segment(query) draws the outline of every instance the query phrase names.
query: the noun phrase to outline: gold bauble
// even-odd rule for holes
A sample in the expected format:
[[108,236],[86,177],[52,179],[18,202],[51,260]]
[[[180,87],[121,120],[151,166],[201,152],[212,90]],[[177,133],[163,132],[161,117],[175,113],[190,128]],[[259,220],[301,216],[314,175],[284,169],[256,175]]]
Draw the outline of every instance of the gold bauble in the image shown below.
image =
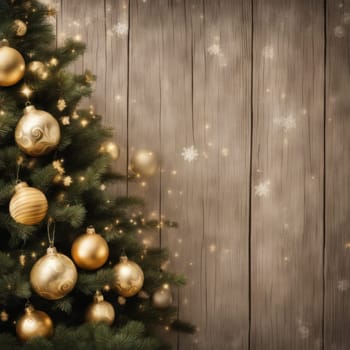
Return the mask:
[[131,168],[135,173],[140,175],[143,176],[151,176],[155,174],[159,167],[158,160],[158,159],[155,153],[149,150],[141,149],[135,151],[131,159]]
[[152,305],[156,308],[160,309],[164,309],[170,307],[173,301],[173,299],[171,291],[169,287],[169,285],[165,284],[164,285],[155,291],[152,296]]
[[16,325],[16,332],[18,336],[22,341],[26,341],[32,338],[37,337],[44,337],[49,338],[53,333],[53,323],[51,319],[45,312],[36,310],[32,306],[28,306],[25,310],[25,314],[19,319]]
[[74,287],[77,281],[77,271],[75,266],[71,259],[70,259],[65,255],[58,253],[55,247],[49,247],[47,250],[47,254],[39,259],[32,268],[30,275],[30,283],[35,292],[45,299],[56,300],[61,298],[68,294]]
[[115,280],[115,286],[119,294],[124,297],[131,297],[137,294],[142,288],[144,280],[144,274],[142,270],[139,265],[134,262],[129,260],[125,255],[120,258],[120,263],[114,266]]
[[10,86],[15,84],[22,79],[25,71],[25,62],[21,54],[15,49],[8,46],[8,42],[4,39],[0,44],[0,86]]
[[33,187],[29,187],[26,182],[21,182],[15,186],[15,195],[11,198],[9,206],[9,211],[12,218],[17,222],[26,225],[34,225],[40,223],[45,217],[47,213],[48,207],[48,203],[46,197],[43,192]]
[[115,143],[111,141],[106,141],[101,145],[100,150],[101,153],[106,153],[110,155],[110,156],[113,160],[117,160],[119,157],[120,153],[119,146]]
[[27,30],[27,24],[22,21],[18,19],[17,19],[15,20],[14,21],[14,29],[16,33],[17,36],[24,36],[26,34]]
[[28,64],[28,70],[30,71],[34,74],[40,79],[44,80],[48,77],[49,71],[48,67],[43,63],[39,61],[33,61]]
[[34,157],[45,155],[49,153],[56,148],[60,140],[60,129],[59,124],[55,118],[50,114],[42,110],[37,110],[32,104],[24,109],[24,114],[16,126],[15,135],[15,139],[20,149],[27,154]]
[[103,296],[100,292],[96,292],[96,293],[94,297],[94,302],[87,307],[85,318],[87,322],[95,323],[102,322],[108,324],[106,325],[110,325],[114,322],[115,316],[115,311],[112,305],[108,302],[104,300]]
[[105,239],[100,235],[96,233],[93,226],[89,226],[86,231],[86,233],[76,238],[72,245],[71,254],[74,261],[80,268],[88,270],[94,270],[99,268],[104,265],[108,258],[109,254],[109,248],[107,243]]

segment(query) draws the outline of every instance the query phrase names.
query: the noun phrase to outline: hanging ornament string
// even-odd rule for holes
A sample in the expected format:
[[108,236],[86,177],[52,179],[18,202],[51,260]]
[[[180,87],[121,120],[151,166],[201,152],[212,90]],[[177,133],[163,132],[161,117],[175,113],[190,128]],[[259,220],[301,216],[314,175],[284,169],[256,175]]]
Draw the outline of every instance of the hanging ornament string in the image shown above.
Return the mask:
[[50,217],[48,220],[47,225],[47,231],[49,244],[50,248],[54,247],[55,234],[56,226],[55,222],[54,222],[53,218]]
[[16,176],[16,184],[20,183],[21,182],[19,178],[20,171],[22,162],[23,162],[23,158],[21,157],[22,156],[18,157],[17,161]]

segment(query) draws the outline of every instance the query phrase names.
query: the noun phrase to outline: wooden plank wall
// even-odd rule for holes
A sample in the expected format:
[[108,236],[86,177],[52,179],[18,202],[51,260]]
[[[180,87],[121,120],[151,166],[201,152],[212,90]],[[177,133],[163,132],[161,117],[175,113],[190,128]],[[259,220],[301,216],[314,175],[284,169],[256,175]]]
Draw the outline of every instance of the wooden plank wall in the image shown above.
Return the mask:
[[[160,228],[158,235],[141,237],[145,243],[170,247],[170,268],[187,275],[189,284],[181,290],[174,290],[181,318],[190,319],[198,325],[198,332],[193,336],[178,334],[166,335],[174,348],[182,350],[199,349],[285,350],[300,349],[347,350],[350,346],[348,331],[350,320],[350,146],[350,85],[349,52],[350,0],[51,0],[59,9],[56,24],[58,44],[69,36],[80,36],[88,45],[87,53],[70,68],[79,73],[88,67],[97,75],[94,96],[85,105],[93,104],[98,113],[105,115],[106,124],[115,127],[115,139],[122,150],[115,167],[125,173],[133,150],[144,147],[157,152],[161,159],[161,171],[142,185],[126,183],[117,187],[116,193],[141,194],[147,198],[149,217],[179,221],[179,229]],[[198,158],[192,162],[185,161],[181,151],[192,146],[198,151]]]

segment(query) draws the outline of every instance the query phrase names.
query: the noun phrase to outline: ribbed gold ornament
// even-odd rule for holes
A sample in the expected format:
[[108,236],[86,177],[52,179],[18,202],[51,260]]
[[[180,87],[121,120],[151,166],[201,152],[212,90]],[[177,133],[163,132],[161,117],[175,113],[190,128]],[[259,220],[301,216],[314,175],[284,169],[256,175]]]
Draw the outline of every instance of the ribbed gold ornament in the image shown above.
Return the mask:
[[45,217],[47,213],[48,207],[48,203],[46,197],[43,192],[33,187],[29,187],[26,182],[21,182],[15,186],[15,193],[10,202],[9,207],[9,211],[12,218],[17,222],[26,225],[34,225],[40,223]]
[[49,338],[53,333],[53,323],[50,317],[43,311],[35,310],[32,306],[28,306],[25,310],[25,314],[17,321],[16,328],[16,332],[18,336],[22,341],[26,341],[34,337],[44,337]]
[[25,71],[25,62],[21,54],[15,49],[8,46],[7,40],[3,40],[0,44],[0,86],[7,87],[5,86],[10,86],[15,84],[22,79]]
[[60,140],[60,129],[59,124],[55,118],[50,114],[42,110],[37,110],[32,104],[24,109],[24,114],[17,124],[15,132],[15,139],[17,144],[22,151],[31,156],[36,157],[46,155],[56,148]]
[[108,258],[109,254],[109,248],[107,243],[105,239],[100,235],[96,233],[93,226],[89,226],[86,231],[86,233],[77,237],[72,246],[71,253],[72,257],[74,261],[80,268],[88,270],[94,270],[99,268],[104,265]]
[[140,175],[143,176],[151,176],[155,174],[159,167],[159,164],[158,159],[155,153],[149,150],[141,149],[135,151],[131,159],[131,168],[135,173]]
[[164,284],[164,285],[155,291],[152,296],[152,305],[156,308],[160,309],[164,309],[170,307],[173,301],[172,293],[168,284]]
[[121,256],[120,263],[114,266],[115,280],[115,287],[120,295],[124,297],[131,297],[137,294],[142,288],[144,280],[144,274],[142,270],[139,265],[134,262],[129,260],[126,256]]
[[66,255],[58,253],[55,247],[51,247],[47,249],[47,254],[39,259],[32,268],[30,275],[30,283],[35,292],[45,299],[56,300],[61,298],[68,294],[74,287],[77,281],[77,271],[75,266],[71,259],[69,259]]
[[110,325],[114,322],[115,316],[115,311],[113,307],[109,302],[105,301],[103,296],[100,292],[96,292],[95,296],[94,297],[94,302],[88,306],[85,317],[87,322],[95,323],[102,322],[108,324],[106,325]]

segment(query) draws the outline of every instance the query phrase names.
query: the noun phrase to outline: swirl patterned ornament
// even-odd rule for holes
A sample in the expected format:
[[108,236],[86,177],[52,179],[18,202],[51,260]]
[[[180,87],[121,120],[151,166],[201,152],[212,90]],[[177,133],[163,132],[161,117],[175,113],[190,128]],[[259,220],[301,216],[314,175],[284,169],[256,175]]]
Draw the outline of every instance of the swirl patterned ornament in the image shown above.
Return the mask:
[[132,261],[129,261],[126,256],[121,256],[120,263],[114,266],[115,282],[115,286],[119,294],[124,297],[131,297],[137,294],[142,288],[144,280],[144,274],[142,270],[139,265]]
[[63,254],[58,253],[55,247],[49,247],[47,250],[47,254],[39,259],[34,265],[30,274],[30,283],[35,292],[45,299],[54,300],[60,299],[69,293],[74,287],[77,281],[77,271],[73,261]]
[[45,155],[49,153],[56,148],[60,140],[60,129],[59,124],[55,118],[50,114],[42,110],[37,110],[33,105],[29,105],[24,110],[24,114],[16,126],[15,135],[15,139],[17,144],[22,151],[30,156],[37,157]]
[[48,207],[48,203],[46,197],[43,192],[33,187],[29,187],[26,182],[21,182],[15,186],[15,193],[10,202],[9,207],[9,211],[12,218],[18,223],[26,225],[34,225],[40,223],[45,217],[47,213]]

